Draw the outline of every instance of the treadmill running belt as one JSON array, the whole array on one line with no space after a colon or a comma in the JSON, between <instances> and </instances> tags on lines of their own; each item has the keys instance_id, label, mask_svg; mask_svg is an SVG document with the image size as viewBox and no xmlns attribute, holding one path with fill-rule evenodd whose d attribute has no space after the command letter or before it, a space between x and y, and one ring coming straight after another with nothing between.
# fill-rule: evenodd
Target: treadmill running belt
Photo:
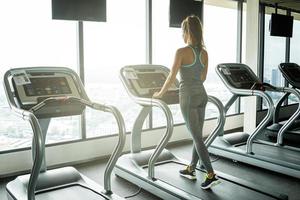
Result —
<instances>
[{"instance_id":1,"label":"treadmill running belt","mask_svg":"<svg viewBox=\"0 0 300 200\"><path fill-rule=\"evenodd\" d=\"M197 180L190 180L179 175L179 170L185 167L181 164L173 162L168 163L160 164L155 166L155 177L160 180L169 184L171 184L175 187L182 189L184 191L202 199L217 200L231 200L235 199L248 200L256 200L260 199L269 200L274 199L274 198L250 189L243 187L239 185L220 178L221 183L211 188L211 190L203 190L199 187L204 178L204 173L198 170L197 170L196 174L197 176ZM147 168L144 169L147 170Z\"/></svg>"},{"instance_id":2,"label":"treadmill running belt","mask_svg":"<svg viewBox=\"0 0 300 200\"><path fill-rule=\"evenodd\" d=\"M104 197L89 189L87 189L79 185L75 185L75 186L68 187L56 189L50 191L42 192L37 194L35 199L38 200L57 200L61 199L70 200L106 200L108 199Z\"/></svg>"},{"instance_id":3,"label":"treadmill running belt","mask_svg":"<svg viewBox=\"0 0 300 200\"><path fill-rule=\"evenodd\" d=\"M298 165L300 165L300 158L299 160L300 153L299 151L295 151L284 148L282 148L275 146L270 145L253 143L253 152L256 154L261 155L274 159L283 161L288 163L292 163ZM238 147L244 149L246 149L245 145L242 145Z\"/></svg>"}]
</instances>

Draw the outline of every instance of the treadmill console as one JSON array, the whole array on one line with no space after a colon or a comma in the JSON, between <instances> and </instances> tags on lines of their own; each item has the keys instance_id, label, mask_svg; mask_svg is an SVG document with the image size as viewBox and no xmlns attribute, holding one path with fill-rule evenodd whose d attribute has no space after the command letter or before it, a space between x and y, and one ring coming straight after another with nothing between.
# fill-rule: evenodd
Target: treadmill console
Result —
<instances>
[{"instance_id":1,"label":"treadmill console","mask_svg":"<svg viewBox=\"0 0 300 200\"><path fill-rule=\"evenodd\" d=\"M28 110L42 101L51 97L73 97L82 98L81 91L75 81L71 73L67 71L63 71L61 70L55 71L55 68L43 68L40 67L36 68L25 68L20 70L16 69L11 71L12 77L11 81L14 91L14 95L16 100L16 104L23 109ZM48 105L43 108L39 110L34 114L41 118L55 117L73 115L81 114L84 108L84 107L77 103L65 102L60 102L54 101Z\"/></svg>"},{"instance_id":2,"label":"treadmill console","mask_svg":"<svg viewBox=\"0 0 300 200\"><path fill-rule=\"evenodd\" d=\"M300 66L295 63L281 63L279 66L279 68L284 77L289 83L290 84L294 87L300 89Z\"/></svg>"},{"instance_id":3,"label":"treadmill console","mask_svg":"<svg viewBox=\"0 0 300 200\"><path fill-rule=\"evenodd\" d=\"M165 67L157 65L139 65L137 66L127 66L121 69L121 77L125 86L130 93L134 96L146 98L152 98L153 94L161 89L169 73L169 69ZM162 98L162 100L168 104L179 104L178 83L177 81L176 83L172 85Z\"/></svg>"},{"instance_id":4,"label":"treadmill console","mask_svg":"<svg viewBox=\"0 0 300 200\"><path fill-rule=\"evenodd\" d=\"M261 81L257 78L257 77L248 66L241 64L229 63L231 64L222 64L218 65L217 69L219 73L227 84L234 88L241 89L256 89L252 87L254 86Z\"/></svg>"}]
</instances>

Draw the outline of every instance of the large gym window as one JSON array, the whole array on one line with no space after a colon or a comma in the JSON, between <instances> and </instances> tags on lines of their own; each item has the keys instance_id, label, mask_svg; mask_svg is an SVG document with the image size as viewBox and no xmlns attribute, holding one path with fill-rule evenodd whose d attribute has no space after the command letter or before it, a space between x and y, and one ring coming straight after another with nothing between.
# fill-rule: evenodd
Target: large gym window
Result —
<instances>
[{"instance_id":1,"label":"large gym window","mask_svg":"<svg viewBox=\"0 0 300 200\"><path fill-rule=\"evenodd\" d=\"M126 125L127 131L131 131L135 119L141 108L130 99L123 86L119 78L119 70L126 65L144 64L146 61L146 50L145 1L137 0L122 1L116 0L109 0L107 3L107 23L91 22L84 22L84 36L85 86L89 97L94 101L113 105L117 107L123 115ZM86 109L87 137L91 137L116 134L118 130L114 118L110 115L93 111Z\"/></svg>"},{"instance_id":2,"label":"large gym window","mask_svg":"<svg viewBox=\"0 0 300 200\"><path fill-rule=\"evenodd\" d=\"M300 53L299 55L300 49L300 14L298 13L292 13L292 16L294 16L293 29L293 36L290 40L290 62L293 62L298 64L299 66L300 64ZM291 95L289 98L289 104L296 103L295 99L296 97Z\"/></svg>"},{"instance_id":3,"label":"large gym window","mask_svg":"<svg viewBox=\"0 0 300 200\"><path fill-rule=\"evenodd\" d=\"M220 99L224 105L225 105L232 95L228 90L216 73L214 68L221 63L225 63L236 62L237 58L237 2L231 1L223 1L222 6L217 6L213 3L204 5L204 38L209 57L209 63L208 74L207 79L204 84L207 91L209 95L212 95ZM215 108L208 105L206 112L206 118L216 117L217 113ZM232 114L236 113L235 106L232 106L230 110L226 114Z\"/></svg>"},{"instance_id":4,"label":"large gym window","mask_svg":"<svg viewBox=\"0 0 300 200\"><path fill-rule=\"evenodd\" d=\"M269 22L271 18L271 13L275 13L275 9L274 8L266 7L265 21L264 36L265 34L264 41L264 66L263 71L264 77L263 81L267 83L269 83L276 86L284 86L284 79L278 68L279 63L285 62L285 56L286 38L282 37L272 36L270 36L269 27ZM280 93L275 93L271 92L273 93L269 93L272 99L276 102L283 95ZM278 13L285 14L286 14L286 12L282 10L278 9ZM263 108L265 108L265 105L263 105Z\"/></svg>"},{"instance_id":5,"label":"large gym window","mask_svg":"<svg viewBox=\"0 0 300 200\"><path fill-rule=\"evenodd\" d=\"M157 64L165 66L171 69L173 62L173 58L174 60L176 50L184 45L181 28L169 28L169 5L170 1L152 0L152 24L153 28L152 33L152 39L153 49L152 54L153 64ZM163 112L157 108L153 108L153 127L165 126L166 121ZM175 124L184 122L180 109L179 105L171 105L170 107L172 112Z\"/></svg>"},{"instance_id":6,"label":"large gym window","mask_svg":"<svg viewBox=\"0 0 300 200\"><path fill-rule=\"evenodd\" d=\"M0 63L1 83L3 75L7 69L12 68L39 66L60 66L69 67L73 69L77 69L76 40L76 24L72 21L66 21L52 20L51 13L51 0L28 0L24 1L14 0L8 1L1 1L0 6L1 32L0 43L1 43L0 52L1 56ZM0 133L0 151L27 147L31 145L32 134L32 130L28 122L23 121L22 119L13 115L8 105L2 84L0 85L0 120L1 124ZM79 124L78 117L66 117L55 121L50 124L49 134L47 138L47 143L66 141L80 138L79 126L75 124Z\"/></svg>"},{"instance_id":7,"label":"large gym window","mask_svg":"<svg viewBox=\"0 0 300 200\"><path fill-rule=\"evenodd\" d=\"M83 22L83 29L84 55L84 74L86 90L92 101L114 105L120 110L125 120L127 131L131 131L135 119L141 108L130 99L118 77L120 68L126 65L145 64L147 60L146 30L146 0L108 0L107 5L107 22ZM52 20L51 0L29 0L22 2L15 0L0 2L1 32L0 42L1 64L0 72L4 74L7 69L17 67L42 66L62 66L71 68L77 71L78 65L77 29L78 21ZM222 62L236 62L237 42L237 2L228 0L214 1L206 0L204 7L204 38L209 55L209 72L205 85L209 95L217 96L225 104L231 95L215 72L215 66ZM108 114L87 109L85 114L86 132L81 132L80 116L56 118L51 121L47 137L47 143L59 143L65 141L83 140L94 137L111 135L117 133L116 123L113 117ZM169 1L152 0L152 33L152 53L152 63L171 67L176 49L184 45L181 34L181 29L169 28ZM0 106L1 110L0 119L2 125L0 131L0 151L27 147L31 146L32 132L29 124L14 116L9 108L1 83L0 90ZM152 117L144 123L144 128L160 127L165 125L164 116L158 109L154 109ZM184 122L178 105L171 105L171 109L174 119L174 124L180 124ZM217 116L216 108L209 104L206 113L206 118L212 118ZM239 110L233 107L229 113L235 113Z\"/></svg>"},{"instance_id":8,"label":"large gym window","mask_svg":"<svg viewBox=\"0 0 300 200\"><path fill-rule=\"evenodd\" d=\"M219 2L217 7L213 1L206 1L204 5L203 27L204 29L204 40L209 56L209 69L207 79L205 82L205 87L209 95L212 95L218 98L225 104L231 96L231 94L227 89L215 72L216 65L223 62L236 62L237 32L237 2L234 2L225 0ZM153 64L161 64L171 68L176 50L184 45L182 37L182 32L180 28L169 28L169 10L169 1L153 0ZM153 126L155 127L164 125L165 122L161 120L162 113L158 109L154 109L153 116ZM171 107L174 117L174 122L177 123L184 122L178 104ZM217 110L213 105L209 104L206 110L206 118L212 118L217 116ZM228 113L231 114L236 112L234 106Z\"/></svg>"}]
</instances>

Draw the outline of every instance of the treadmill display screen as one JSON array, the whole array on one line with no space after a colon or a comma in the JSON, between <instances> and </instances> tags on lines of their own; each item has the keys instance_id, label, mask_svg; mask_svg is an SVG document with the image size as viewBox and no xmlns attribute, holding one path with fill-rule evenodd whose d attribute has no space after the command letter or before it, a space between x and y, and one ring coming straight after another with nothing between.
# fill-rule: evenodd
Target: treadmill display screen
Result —
<instances>
[{"instance_id":1,"label":"treadmill display screen","mask_svg":"<svg viewBox=\"0 0 300 200\"><path fill-rule=\"evenodd\" d=\"M137 74L138 80L137 79L138 85L142 88L161 88L163 85L166 79L166 76L164 74L160 73L146 73L142 74Z\"/></svg>"},{"instance_id":2,"label":"treadmill display screen","mask_svg":"<svg viewBox=\"0 0 300 200\"><path fill-rule=\"evenodd\" d=\"M48 77L46 78L30 78L31 84L24 85L25 94L28 96L37 96L50 95L54 95L71 94L71 91L66 78L64 77Z\"/></svg>"},{"instance_id":3,"label":"treadmill display screen","mask_svg":"<svg viewBox=\"0 0 300 200\"><path fill-rule=\"evenodd\" d=\"M246 70L232 70L231 72L231 76L232 80L238 83L251 82L255 82L255 79L254 81L249 73L248 74Z\"/></svg>"},{"instance_id":4,"label":"treadmill display screen","mask_svg":"<svg viewBox=\"0 0 300 200\"><path fill-rule=\"evenodd\" d=\"M235 88L246 89L250 89L256 81L251 75L247 70L240 69L236 69L234 70L230 70L230 82Z\"/></svg>"}]
</instances>

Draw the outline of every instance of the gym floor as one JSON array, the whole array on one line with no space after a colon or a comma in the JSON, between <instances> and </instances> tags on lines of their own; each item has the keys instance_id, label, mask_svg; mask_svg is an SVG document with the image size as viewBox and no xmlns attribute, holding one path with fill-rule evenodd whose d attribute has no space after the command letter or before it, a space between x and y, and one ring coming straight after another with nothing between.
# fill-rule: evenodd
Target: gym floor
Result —
<instances>
[{"instance_id":1,"label":"gym floor","mask_svg":"<svg viewBox=\"0 0 300 200\"><path fill-rule=\"evenodd\" d=\"M213 164L214 169L251 182L255 184L262 185L271 189L276 192L285 194L289 196L289 200L300 200L300 180L295 178L262 169L248 165L242 163L234 162L230 160L219 158L212 156ZM106 163L107 160L99 160L87 163L74 166L80 171L80 172L102 185L103 185L103 175ZM115 193L122 197L129 196L139 191L138 187L124 180L113 175L112 178L112 188ZM176 155L189 161L191 154L192 142L184 142L183 143L170 146L168 149ZM161 199L153 195L142 189L137 195L127 199L135 200L142 199L152 200L156 200ZM9 178L0 180L0 200L7 200L5 190L5 184L14 178Z\"/></svg>"}]
</instances>

